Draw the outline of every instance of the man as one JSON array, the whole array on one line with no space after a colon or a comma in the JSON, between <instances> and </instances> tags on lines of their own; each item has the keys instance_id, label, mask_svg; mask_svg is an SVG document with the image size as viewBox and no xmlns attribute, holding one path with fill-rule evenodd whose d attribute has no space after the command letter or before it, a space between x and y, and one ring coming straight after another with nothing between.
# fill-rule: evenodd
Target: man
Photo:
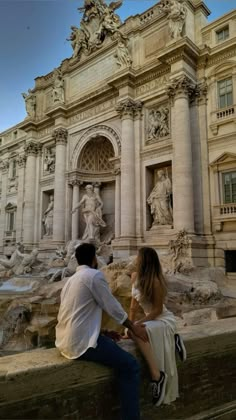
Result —
<instances>
[{"instance_id":1,"label":"man","mask_svg":"<svg viewBox=\"0 0 236 420\"><path fill-rule=\"evenodd\" d=\"M71 359L77 359L97 362L115 369L118 377L121 402L121 406L122 420L139 420L139 366L135 358L130 354L119 347L114 341L100 333L102 316L102 310L104 310L119 323L131 330L133 334L145 341L149 340L144 326L139 324L134 324L129 320L127 315L118 301L114 298L102 273L96 269L97 267L96 250L93 244L84 243L77 247L75 253L79 266L76 273L68 280L63 289L61 295L61 302L58 317L58 323L56 329L56 346L64 357Z\"/></svg>"}]
</instances>

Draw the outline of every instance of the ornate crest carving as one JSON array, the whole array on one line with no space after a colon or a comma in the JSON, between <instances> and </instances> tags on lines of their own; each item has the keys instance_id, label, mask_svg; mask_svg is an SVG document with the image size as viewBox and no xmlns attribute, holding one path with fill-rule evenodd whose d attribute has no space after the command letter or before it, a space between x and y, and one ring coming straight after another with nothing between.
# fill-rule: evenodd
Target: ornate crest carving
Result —
<instances>
[{"instance_id":1,"label":"ornate crest carving","mask_svg":"<svg viewBox=\"0 0 236 420\"><path fill-rule=\"evenodd\" d=\"M121 25L121 21L118 15L113 12L122 5L122 0L113 2L107 5L104 0L85 0L83 7L78 8L79 12L83 12L83 16L79 28L75 26L71 26L72 31L68 40L70 41L73 49L73 58L80 58L82 53L88 55L97 49L101 47L107 36L114 36L118 33L121 38L126 39L120 32L119 27Z\"/></svg>"}]
</instances>

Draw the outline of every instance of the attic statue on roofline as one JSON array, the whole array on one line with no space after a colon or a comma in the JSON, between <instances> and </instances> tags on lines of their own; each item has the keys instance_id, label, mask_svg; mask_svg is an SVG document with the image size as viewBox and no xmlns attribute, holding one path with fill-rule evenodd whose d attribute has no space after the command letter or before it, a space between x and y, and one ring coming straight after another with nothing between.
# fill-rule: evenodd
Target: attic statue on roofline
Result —
<instances>
[{"instance_id":1,"label":"attic statue on roofline","mask_svg":"<svg viewBox=\"0 0 236 420\"><path fill-rule=\"evenodd\" d=\"M113 12L122 5L122 0L115 2L113 2L107 5L104 0L85 0L83 7L77 9L84 14L83 15L80 25L80 29L76 26L71 26L72 31L68 40L70 41L73 49L73 59L80 58L82 53L88 55L97 49L101 47L107 36L117 37L118 36L125 39L124 35L120 32L119 28L121 24L121 21L118 15Z\"/></svg>"}]
</instances>

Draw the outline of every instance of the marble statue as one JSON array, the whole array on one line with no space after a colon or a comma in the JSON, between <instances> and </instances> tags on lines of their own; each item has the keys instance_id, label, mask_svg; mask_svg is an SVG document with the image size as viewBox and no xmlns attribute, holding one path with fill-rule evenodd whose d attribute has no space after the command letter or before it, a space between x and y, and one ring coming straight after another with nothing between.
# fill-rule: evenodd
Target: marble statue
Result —
<instances>
[{"instance_id":1,"label":"marble statue","mask_svg":"<svg viewBox=\"0 0 236 420\"><path fill-rule=\"evenodd\" d=\"M119 66L122 67L128 67L132 65L132 61L127 45L127 41L121 38L120 38L118 42L117 48L115 54L116 61Z\"/></svg>"},{"instance_id":2,"label":"marble statue","mask_svg":"<svg viewBox=\"0 0 236 420\"><path fill-rule=\"evenodd\" d=\"M42 220L45 232L44 236L46 236L51 237L53 233L53 215L54 203L54 199L53 195L50 195L49 199L49 203L47 209L45 210L43 220Z\"/></svg>"},{"instance_id":3,"label":"marble statue","mask_svg":"<svg viewBox=\"0 0 236 420\"><path fill-rule=\"evenodd\" d=\"M71 26L71 29L72 31L69 39L66 39L71 42L71 45L73 49L73 56L71 57L75 58L79 56L83 48L86 50L88 50L88 37L85 31L81 28L81 29L75 26Z\"/></svg>"},{"instance_id":4,"label":"marble statue","mask_svg":"<svg viewBox=\"0 0 236 420\"><path fill-rule=\"evenodd\" d=\"M61 69L54 69L53 75L54 79L52 95L52 99L54 104L60 103L64 103L65 98L64 97L64 82Z\"/></svg>"},{"instance_id":5,"label":"marble statue","mask_svg":"<svg viewBox=\"0 0 236 420\"><path fill-rule=\"evenodd\" d=\"M86 192L83 196L80 202L73 207L72 213L75 213L79 207L83 206L82 211L84 218L86 226L81 240L86 240L93 241L99 243L100 241L100 227L105 227L106 225L102 218L102 213L103 203L99 195L95 193L92 185L85 186Z\"/></svg>"},{"instance_id":6,"label":"marble statue","mask_svg":"<svg viewBox=\"0 0 236 420\"><path fill-rule=\"evenodd\" d=\"M170 196L172 188L171 181L166 170L166 174L163 170L158 170L157 174L158 178L157 182L150 195L147 200L147 202L150 206L154 221L152 226L159 225L171 225L173 222L172 210L171 205Z\"/></svg>"},{"instance_id":7,"label":"marble statue","mask_svg":"<svg viewBox=\"0 0 236 420\"><path fill-rule=\"evenodd\" d=\"M55 151L54 151L51 149L46 149L46 151L44 161L44 169L46 172L53 173L55 172Z\"/></svg>"},{"instance_id":8,"label":"marble statue","mask_svg":"<svg viewBox=\"0 0 236 420\"><path fill-rule=\"evenodd\" d=\"M0 258L0 265L4 267L5 269L10 270L15 266L20 263L21 259L21 256L24 251L24 248L22 243L21 242L17 242L15 251L14 251L9 259L5 257L4 258Z\"/></svg>"},{"instance_id":9,"label":"marble statue","mask_svg":"<svg viewBox=\"0 0 236 420\"><path fill-rule=\"evenodd\" d=\"M166 108L163 107L157 110L151 110L149 114L148 129L148 140L156 140L162 137L164 137L170 134L169 123L169 109L165 107Z\"/></svg>"},{"instance_id":10,"label":"marble statue","mask_svg":"<svg viewBox=\"0 0 236 420\"><path fill-rule=\"evenodd\" d=\"M38 249L33 249L31 253L30 254L26 254L18 253L21 258L21 262L13 267L13 270L14 274L19 275L30 273L31 273L32 269L32 267L37 261L37 257L39 252Z\"/></svg>"},{"instance_id":11,"label":"marble statue","mask_svg":"<svg viewBox=\"0 0 236 420\"><path fill-rule=\"evenodd\" d=\"M36 97L34 93L33 93L31 89L28 89L28 93L22 93L22 95L25 101L26 113L27 111L28 116L33 118L35 117L36 109Z\"/></svg>"},{"instance_id":12,"label":"marble statue","mask_svg":"<svg viewBox=\"0 0 236 420\"><path fill-rule=\"evenodd\" d=\"M178 39L183 34L183 30L185 22L187 11L186 7L184 3L184 0L161 0L160 5L163 11L167 13L169 22L169 28L170 34L173 39Z\"/></svg>"}]
</instances>

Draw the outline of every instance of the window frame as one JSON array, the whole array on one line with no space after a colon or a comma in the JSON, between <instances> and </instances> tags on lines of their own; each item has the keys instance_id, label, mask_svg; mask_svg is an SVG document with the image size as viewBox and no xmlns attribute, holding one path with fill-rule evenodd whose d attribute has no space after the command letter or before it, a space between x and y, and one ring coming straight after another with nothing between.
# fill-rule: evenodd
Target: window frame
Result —
<instances>
[{"instance_id":1,"label":"window frame","mask_svg":"<svg viewBox=\"0 0 236 420\"><path fill-rule=\"evenodd\" d=\"M221 176L222 194L222 204L235 204L236 202L236 198L235 196L235 201L233 201L233 195L232 186L232 182L230 182L230 201L226 201L225 196L225 183L224 179L226 175L236 174L236 168L233 170L232 170L221 172Z\"/></svg>"},{"instance_id":2,"label":"window frame","mask_svg":"<svg viewBox=\"0 0 236 420\"><path fill-rule=\"evenodd\" d=\"M233 84L233 80L232 76L222 79L218 80L217 83L217 97L218 109L223 109L231 107L234 103ZM223 88L219 85L223 83L224 81L225 83L224 89L225 91L224 95L220 95L220 89L222 89ZM229 92L227 92L227 81L231 80L231 91ZM225 99L225 103L223 107L221 104L221 98L224 97ZM228 100L228 95L231 94L231 100L229 104Z\"/></svg>"},{"instance_id":3,"label":"window frame","mask_svg":"<svg viewBox=\"0 0 236 420\"><path fill-rule=\"evenodd\" d=\"M221 43L225 41L230 38L230 29L228 24L226 25L225 26L220 28L215 31L216 37L216 39L217 43ZM221 40L219 37L219 35L222 33L223 35ZM225 33L227 33L227 36L225 36Z\"/></svg>"}]
</instances>

